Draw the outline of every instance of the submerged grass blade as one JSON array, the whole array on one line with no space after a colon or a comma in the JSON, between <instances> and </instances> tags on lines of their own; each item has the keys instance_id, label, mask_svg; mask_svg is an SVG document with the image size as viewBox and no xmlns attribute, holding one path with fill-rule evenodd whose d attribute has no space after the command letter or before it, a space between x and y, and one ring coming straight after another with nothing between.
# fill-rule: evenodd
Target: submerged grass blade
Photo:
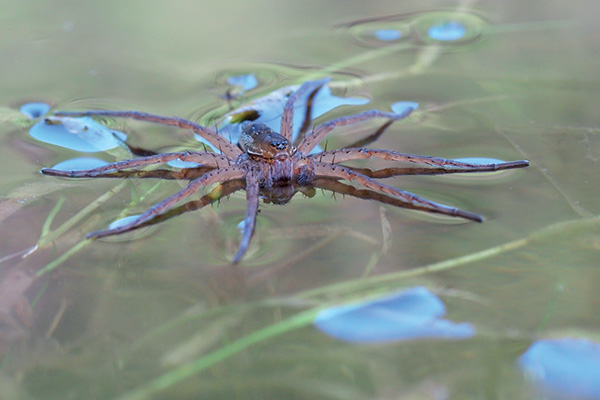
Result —
<instances>
[{"instance_id":1,"label":"submerged grass blade","mask_svg":"<svg viewBox=\"0 0 600 400\"><path fill-rule=\"evenodd\" d=\"M55 230L51 232L47 232L46 234L41 236L38 242L38 245L41 249L61 236L67 231L79 223L84 218L90 214L102 204L106 202L124 188L128 181L125 180L110 189L104 194L89 204L68 220Z\"/></svg>"},{"instance_id":2,"label":"submerged grass blade","mask_svg":"<svg viewBox=\"0 0 600 400\"><path fill-rule=\"evenodd\" d=\"M55 206L50 212L42 228L40 237L43 237L48 235L50 231L50 226L52 223L57 214L60 210L65 200L64 196L60 197L60 198Z\"/></svg>"},{"instance_id":3,"label":"submerged grass blade","mask_svg":"<svg viewBox=\"0 0 600 400\"><path fill-rule=\"evenodd\" d=\"M572 230L583 229L590 226L600 225L600 214L591 218L571 220L552 224L531 233L525 237L477 252L431 264L418 268L387 274L347 281L307 291L299 295L300 298L314 298L323 295L330 295L334 293L349 293L370 288L379 284L392 285L397 285L406 279L418 277L426 274L439 272L448 270L478 261L497 256L522 248L536 240L540 240L552 235L565 234Z\"/></svg>"},{"instance_id":4,"label":"submerged grass blade","mask_svg":"<svg viewBox=\"0 0 600 400\"><path fill-rule=\"evenodd\" d=\"M236 354L253 345L282 334L311 324L316 316L318 311L317 309L313 309L299 313L292 317L257 331L251 334L241 338L203 357L183 365L161 376L152 380L133 390L118 397L116 400L137 400L148 399L153 395L178 383Z\"/></svg>"}]
</instances>

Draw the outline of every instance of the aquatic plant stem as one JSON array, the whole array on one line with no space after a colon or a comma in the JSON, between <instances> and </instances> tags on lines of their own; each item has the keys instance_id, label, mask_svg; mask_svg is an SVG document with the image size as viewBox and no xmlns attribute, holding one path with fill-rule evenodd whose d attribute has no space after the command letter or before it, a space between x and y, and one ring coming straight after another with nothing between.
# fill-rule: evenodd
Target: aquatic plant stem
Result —
<instances>
[{"instance_id":1,"label":"aquatic plant stem","mask_svg":"<svg viewBox=\"0 0 600 400\"><path fill-rule=\"evenodd\" d=\"M331 285L312 290L306 291L298 295L299 298L313 298L318 296L352 292L359 290L364 290L369 287L380 284L391 285L397 285L405 279L418 277L427 274L445 271L478 261L497 256L524 247L532 242L549 236L567 232L574 229L581 229L586 227L600 224L600 215L597 215L592 218L572 220L552 224L535 231L523 238L477 252L431 264L417 268L398 272L370 277L360 278Z\"/></svg>"},{"instance_id":2,"label":"aquatic plant stem","mask_svg":"<svg viewBox=\"0 0 600 400\"><path fill-rule=\"evenodd\" d=\"M92 241L93 240L87 239L83 239L60 256L56 259L49 263L41 269L36 272L35 277L38 278L46 273L51 271L57 267Z\"/></svg>"},{"instance_id":3,"label":"aquatic plant stem","mask_svg":"<svg viewBox=\"0 0 600 400\"><path fill-rule=\"evenodd\" d=\"M58 211L57 207L63 204L60 200L50 213L42 231L42 235L38 241L39 248L43 248L61 236L67 231L78 224L84 218L90 214L102 204L106 202L110 199L126 186L127 181L123 181L109 190L105 193L89 204L64 223L59 227L53 231L49 231L48 227L54 217Z\"/></svg>"},{"instance_id":4,"label":"aquatic plant stem","mask_svg":"<svg viewBox=\"0 0 600 400\"><path fill-rule=\"evenodd\" d=\"M268 339L296 329L310 325L318 313L318 309L314 308L300 313L243 337L203 357L183 365L163 375L158 377L127 393L114 400L138 400L147 399L158 392L174 385L219 362L224 360L253 345Z\"/></svg>"}]
</instances>

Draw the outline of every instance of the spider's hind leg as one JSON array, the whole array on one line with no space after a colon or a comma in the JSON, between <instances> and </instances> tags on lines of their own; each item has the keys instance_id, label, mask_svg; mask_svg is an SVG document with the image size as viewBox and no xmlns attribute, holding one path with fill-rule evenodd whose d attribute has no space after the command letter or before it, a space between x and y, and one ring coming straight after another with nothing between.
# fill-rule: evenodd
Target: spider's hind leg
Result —
<instances>
[{"instance_id":1,"label":"spider's hind leg","mask_svg":"<svg viewBox=\"0 0 600 400\"><path fill-rule=\"evenodd\" d=\"M115 228L93 232L87 235L87 238L91 238L104 237L127 232L140 227L148 222L165 213L176 204L197 192L200 188L214 183L230 181L243 178L246 172L242 169L237 167L228 167L209 172L200 177L192 181L182 190L155 205L128 224Z\"/></svg>"},{"instance_id":2,"label":"spider's hind leg","mask_svg":"<svg viewBox=\"0 0 600 400\"><path fill-rule=\"evenodd\" d=\"M389 161L411 163L437 167L444 173L486 172L498 171L502 170L527 167L530 163L526 160L521 160L505 162L501 161L490 163L473 163L451 159L413 154L403 153L388 150L361 148L345 148L333 150L325 151L309 157L325 163L340 163L353 160L367 159L374 157Z\"/></svg>"},{"instance_id":3,"label":"spider's hind leg","mask_svg":"<svg viewBox=\"0 0 600 400\"><path fill-rule=\"evenodd\" d=\"M346 167L338 165L327 164L320 162L315 162L316 167L315 172L318 177L341 179L358 182L365 187L372 190L381 192L394 197L424 211L446 215L454 217L459 217L477 222L483 222L483 217L477 214L462 210L457 208L434 202L406 191L401 190L391 186L380 183Z\"/></svg>"}]
</instances>

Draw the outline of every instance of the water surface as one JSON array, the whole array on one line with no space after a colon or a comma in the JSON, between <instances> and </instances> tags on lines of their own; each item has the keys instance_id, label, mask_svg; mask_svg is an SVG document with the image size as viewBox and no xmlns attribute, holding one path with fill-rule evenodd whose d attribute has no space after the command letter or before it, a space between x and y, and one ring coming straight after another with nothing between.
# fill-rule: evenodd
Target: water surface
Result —
<instances>
[{"instance_id":1,"label":"water surface","mask_svg":"<svg viewBox=\"0 0 600 400\"><path fill-rule=\"evenodd\" d=\"M517 361L534 342L551 338L582 338L597 342L600 238L599 222L598 33L592 17L600 12L597 2L431 1L415 3L406 1L356 2L221 2L210 5L180 1L117 2L38 4L10 1L5 4L0 39L3 68L2 91L0 239L0 388L6 399L77 399L208 398L238 399L533 398L543 382L528 379ZM34 120L18 111L23 104L42 101L53 109L133 109L180 116L211 125L233 108L285 86L330 75L335 96L371 99L368 105L346 105L322 116L316 123L369 108L387 109L396 102L416 102L420 109L408 120L393 124L373 147L451 158L530 159L530 168L494 174L398 177L385 182L485 216L483 225L438 217L317 191L312 198L298 194L287 206L262 205L252 249L240 267L227 265L237 248L246 195L240 191L216 205L172 219L141 236L113 241L85 241L85 234L142 211L183 187L181 182L153 180L70 180L40 175L39 169L83 156L109 162L131 156L123 146L90 154L39 141L27 134ZM476 336L462 340L414 340L365 345L335 340L311 325L323 308L363 301L422 285L444 302L447 320L473 325ZM125 133L131 145L162 151L199 145L189 133L139 122L103 119L108 129ZM331 134L327 148L343 146L374 131L379 125L370 123ZM234 79L252 74L257 82Z\"/></svg>"}]
</instances>

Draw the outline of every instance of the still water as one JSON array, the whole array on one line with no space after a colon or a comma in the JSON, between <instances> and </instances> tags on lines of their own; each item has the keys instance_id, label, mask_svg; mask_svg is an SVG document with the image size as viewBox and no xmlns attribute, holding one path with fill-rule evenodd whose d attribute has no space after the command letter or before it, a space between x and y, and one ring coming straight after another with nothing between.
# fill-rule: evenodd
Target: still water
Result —
<instances>
[{"instance_id":1,"label":"still water","mask_svg":"<svg viewBox=\"0 0 600 400\"><path fill-rule=\"evenodd\" d=\"M273 2L116 2L37 4L7 0L3 7L0 41L2 59L0 151L0 389L2 399L444 399L463 398L528 399L543 395L552 398L600 398L596 372L599 337L600 243L598 189L600 148L598 74L600 38L593 18L600 10L597 1L477 1ZM179 116L221 129L229 112L246 106L274 108L257 100L287 86L331 76L330 92L346 104L324 113L315 123L373 108L388 111L393 104L419 104L411 117L393 124L371 147L450 158L529 159L530 168L495 173L396 177L384 182L440 202L483 215L484 224L418 213L366 200L319 191L297 195L286 205L262 204L251 248L241 265L229 265L238 245L246 204L243 190L207 207L125 235L96 241L85 240L85 234L141 212L182 188L184 181L148 179L65 179L40 175L42 167L87 168L132 157L123 144L164 152L202 146L189 132L136 121L102 118L72 127L71 132L103 134L102 149L74 147L29 132L45 110L130 109ZM328 149L347 145L377 130L377 122L337 130L327 138ZM380 160L356 165L385 168Z\"/></svg>"}]
</instances>

